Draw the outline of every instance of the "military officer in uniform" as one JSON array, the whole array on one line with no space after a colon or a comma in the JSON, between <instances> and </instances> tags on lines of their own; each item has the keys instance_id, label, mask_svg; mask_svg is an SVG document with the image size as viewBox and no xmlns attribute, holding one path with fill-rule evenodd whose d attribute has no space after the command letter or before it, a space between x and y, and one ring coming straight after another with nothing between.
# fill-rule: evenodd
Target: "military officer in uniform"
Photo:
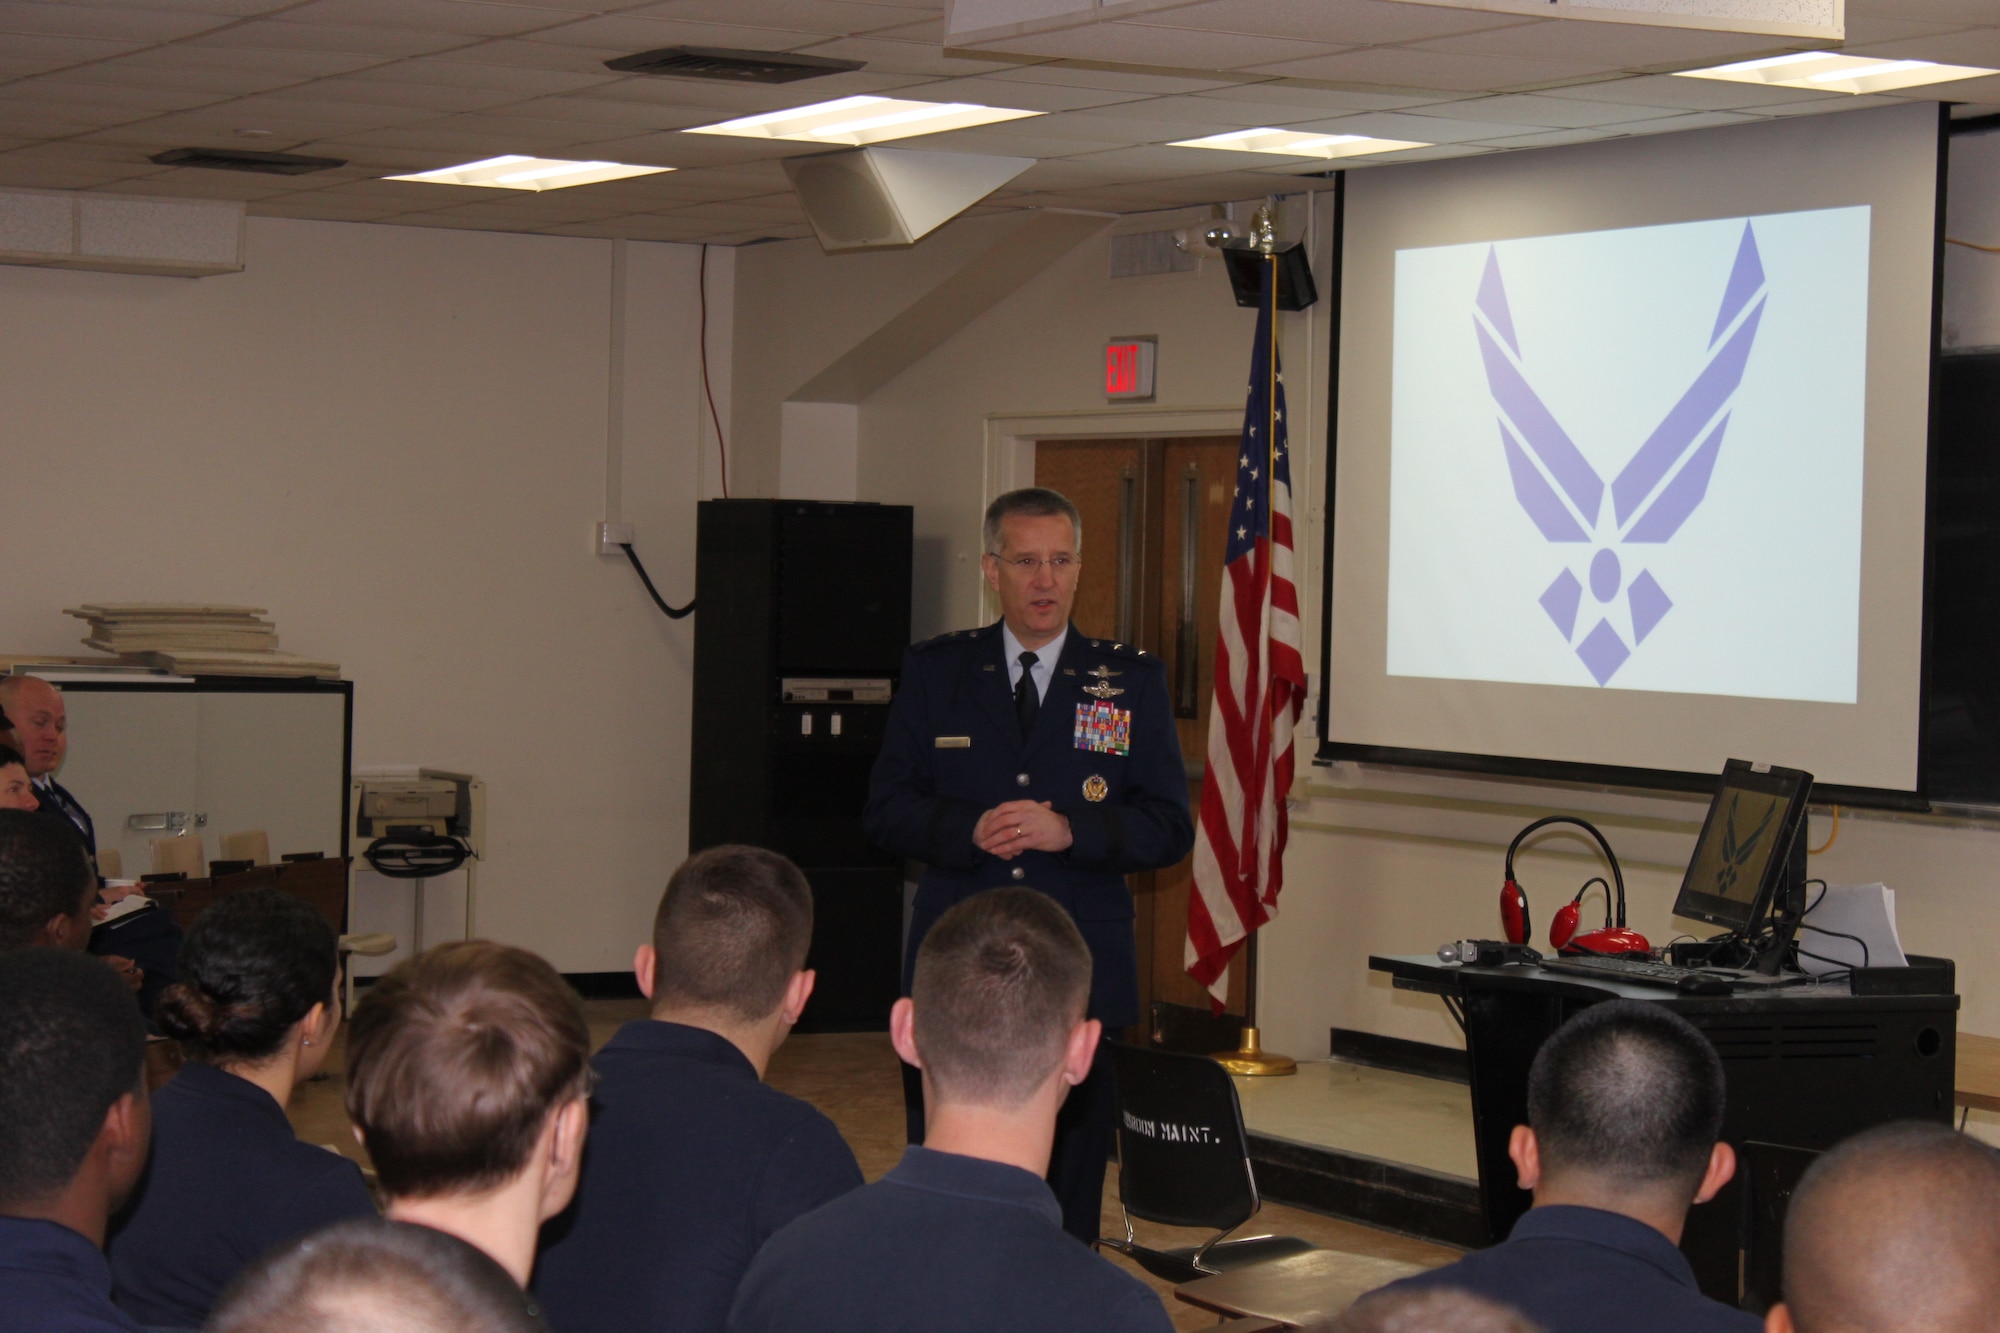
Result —
<instances>
[{"instance_id":1,"label":"military officer in uniform","mask_svg":"<svg viewBox=\"0 0 2000 1333\"><path fill-rule=\"evenodd\" d=\"M884 744L873 772L864 824L877 845L924 863L906 950L903 987L907 996L916 951L928 928L956 903L986 888L1017 883L1049 894L1073 916L1092 954L1093 974L1088 1014L1111 1032L1139 1022L1134 907L1124 876L1175 864L1190 852L1194 838L1183 763L1162 664L1133 645L1085 637L1068 621L1080 574L1081 523L1075 506L1056 491L1031 487L1000 496L985 513L983 569L1002 606L1002 620L981 629L948 633L908 649ZM1049 1177L1071 1235L1095 1240L1116 1108L1108 1052L1100 1048L1091 1076L1072 1092L1059 1120ZM920 1082L905 1068L911 1142L922 1142Z\"/></svg>"}]
</instances>

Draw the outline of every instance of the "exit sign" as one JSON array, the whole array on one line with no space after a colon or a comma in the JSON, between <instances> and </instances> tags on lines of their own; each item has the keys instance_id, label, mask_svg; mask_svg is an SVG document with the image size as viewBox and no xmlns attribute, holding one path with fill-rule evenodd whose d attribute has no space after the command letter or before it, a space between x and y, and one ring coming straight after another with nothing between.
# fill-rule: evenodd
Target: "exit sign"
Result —
<instances>
[{"instance_id":1,"label":"exit sign","mask_svg":"<svg viewBox=\"0 0 2000 1333\"><path fill-rule=\"evenodd\" d=\"M1104 363L1104 384L1107 399L1113 401L1151 400L1155 394L1155 378L1157 339L1153 336L1115 338L1105 346Z\"/></svg>"}]
</instances>

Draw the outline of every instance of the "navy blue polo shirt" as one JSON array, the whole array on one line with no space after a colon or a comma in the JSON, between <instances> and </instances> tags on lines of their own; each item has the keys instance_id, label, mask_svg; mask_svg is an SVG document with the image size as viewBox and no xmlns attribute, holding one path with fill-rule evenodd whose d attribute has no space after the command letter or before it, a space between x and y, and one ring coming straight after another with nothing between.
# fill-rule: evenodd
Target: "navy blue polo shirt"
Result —
<instances>
[{"instance_id":1,"label":"navy blue polo shirt","mask_svg":"<svg viewBox=\"0 0 2000 1333\"><path fill-rule=\"evenodd\" d=\"M1161 1300L1145 1284L1065 1234L1056 1198L1041 1178L1015 1166L912 1146L895 1169L876 1183L827 1205L784 1229L765 1246L743 1280L727 1325L733 1333L809 1330L813 1333L985 1333L1019 1333L1170 1333L1172 1325Z\"/></svg>"},{"instance_id":2,"label":"navy blue polo shirt","mask_svg":"<svg viewBox=\"0 0 2000 1333\"><path fill-rule=\"evenodd\" d=\"M133 1198L114 1220L108 1247L117 1304L145 1325L198 1329L230 1279L269 1249L334 1222L377 1213L357 1165L333 1152L298 1141L283 1109L270 1094L245 1079L205 1064L188 1062L153 1096L153 1147L146 1173Z\"/></svg>"},{"instance_id":3,"label":"navy blue polo shirt","mask_svg":"<svg viewBox=\"0 0 2000 1333\"><path fill-rule=\"evenodd\" d=\"M729 1040L705 1029L645 1018L624 1025L593 1059L598 1078L576 1201L545 1226L533 1289L552 1326L564 1333L619 1333L669 1326L678 1333L720 1333L741 1275L766 1239L796 1218L864 1183L854 1155L830 1120L815 1107L763 1084L750 1060Z\"/></svg>"},{"instance_id":4,"label":"navy blue polo shirt","mask_svg":"<svg viewBox=\"0 0 2000 1333\"><path fill-rule=\"evenodd\" d=\"M1470 1253L1456 1263L1399 1281L1393 1288L1455 1288L1511 1305L1549 1333L1755 1333L1765 1326L1760 1318L1703 1296L1684 1254L1657 1229L1624 1215L1587 1207L1553 1205L1533 1208L1517 1221L1505 1243Z\"/></svg>"},{"instance_id":5,"label":"navy blue polo shirt","mask_svg":"<svg viewBox=\"0 0 2000 1333\"><path fill-rule=\"evenodd\" d=\"M88 1238L56 1222L0 1216L0 1322L15 1333L139 1333L139 1326L111 1301L111 1275L104 1256Z\"/></svg>"}]
</instances>

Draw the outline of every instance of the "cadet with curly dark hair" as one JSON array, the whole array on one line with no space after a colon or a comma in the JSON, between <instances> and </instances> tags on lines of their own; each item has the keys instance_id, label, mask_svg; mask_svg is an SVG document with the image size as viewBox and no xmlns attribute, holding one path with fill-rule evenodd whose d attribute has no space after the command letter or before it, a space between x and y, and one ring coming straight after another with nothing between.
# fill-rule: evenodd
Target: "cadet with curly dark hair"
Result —
<instances>
[{"instance_id":1,"label":"cadet with curly dark hair","mask_svg":"<svg viewBox=\"0 0 2000 1333\"><path fill-rule=\"evenodd\" d=\"M376 1215L357 1165L337 1154L296 1140L284 1110L295 1085L319 1071L340 1019L340 977L335 930L317 910L295 896L263 887L225 897L195 920L180 951L180 981L161 993L154 1017L162 1032L179 1040L187 1063L155 1097L155 1144L152 1163L134 1201L117 1221L109 1249L118 1303L144 1325L197 1328L237 1272L272 1247L341 1219Z\"/></svg>"}]
</instances>

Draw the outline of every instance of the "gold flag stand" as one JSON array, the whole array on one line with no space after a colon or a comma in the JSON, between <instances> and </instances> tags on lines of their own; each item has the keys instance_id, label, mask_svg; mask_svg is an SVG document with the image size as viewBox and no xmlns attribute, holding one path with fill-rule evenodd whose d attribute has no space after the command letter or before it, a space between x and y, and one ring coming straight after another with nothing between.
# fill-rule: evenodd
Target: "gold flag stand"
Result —
<instances>
[{"instance_id":1,"label":"gold flag stand","mask_svg":"<svg viewBox=\"0 0 2000 1333\"><path fill-rule=\"evenodd\" d=\"M1278 280L1273 216L1269 206L1259 208L1252 220L1251 245L1266 257L1269 342L1266 371L1271 378L1267 385L1266 458L1266 514L1268 523L1276 481L1276 395L1278 326L1276 304ZM1212 1057L1234 1076L1273 1076L1294 1075L1297 1070L1296 1060L1286 1055L1265 1052L1261 1047L1259 1029L1254 1023L1257 970L1256 936L1253 931L1246 944L1245 989L1248 1013L1237 1050L1215 1053Z\"/></svg>"}]
</instances>

